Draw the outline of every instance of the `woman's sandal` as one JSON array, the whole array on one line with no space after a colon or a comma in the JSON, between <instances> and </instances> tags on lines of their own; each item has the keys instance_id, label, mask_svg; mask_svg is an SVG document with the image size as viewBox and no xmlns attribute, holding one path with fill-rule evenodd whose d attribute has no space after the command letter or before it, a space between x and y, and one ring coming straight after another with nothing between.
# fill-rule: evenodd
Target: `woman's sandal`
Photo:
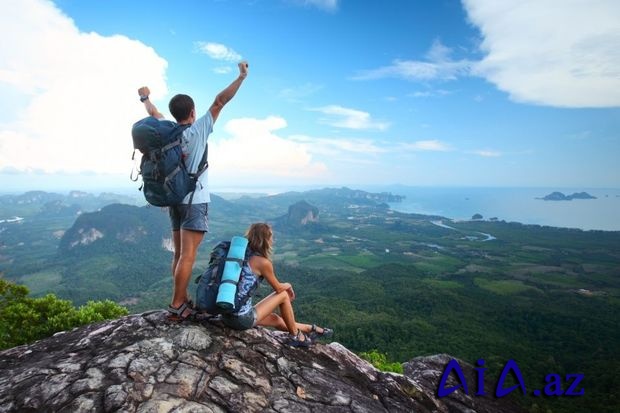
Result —
<instances>
[{"instance_id":1,"label":"woman's sandal","mask_svg":"<svg viewBox=\"0 0 620 413\"><path fill-rule=\"evenodd\" d=\"M320 333L317 329L317 325L316 324L312 324L310 332L310 336L312 340L314 340L320 338L329 338L333 336L333 330L329 328L323 327L318 327L318 328L322 329Z\"/></svg>"},{"instance_id":2,"label":"woman's sandal","mask_svg":"<svg viewBox=\"0 0 620 413\"><path fill-rule=\"evenodd\" d=\"M305 333L298 329L297 334L295 335L289 335L285 343L291 347L308 348L312 345L312 341Z\"/></svg>"},{"instance_id":3,"label":"woman's sandal","mask_svg":"<svg viewBox=\"0 0 620 413\"><path fill-rule=\"evenodd\" d=\"M167 310L169 314L167 316L168 320L181 322L189 319L193 319L196 314L197 313L193 310L193 306L191 302L185 302L176 308L171 305L169 305Z\"/></svg>"}]
</instances>

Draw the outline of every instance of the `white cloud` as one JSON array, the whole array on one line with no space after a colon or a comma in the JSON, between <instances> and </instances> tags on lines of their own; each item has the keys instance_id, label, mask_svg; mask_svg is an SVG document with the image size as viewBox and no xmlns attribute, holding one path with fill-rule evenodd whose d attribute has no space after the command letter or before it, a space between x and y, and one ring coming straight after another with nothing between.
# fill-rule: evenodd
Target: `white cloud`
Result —
<instances>
[{"instance_id":1,"label":"white cloud","mask_svg":"<svg viewBox=\"0 0 620 413\"><path fill-rule=\"evenodd\" d=\"M323 86L311 83L307 83L300 86L294 87L286 88L282 90L278 93L278 97L286 100L290 102L299 102L305 98L314 94L324 88Z\"/></svg>"},{"instance_id":2,"label":"white cloud","mask_svg":"<svg viewBox=\"0 0 620 413\"><path fill-rule=\"evenodd\" d=\"M477 155L483 157L498 157L502 156L502 153L498 151L485 149L486 150L477 150L469 152L469 153Z\"/></svg>"},{"instance_id":3,"label":"white cloud","mask_svg":"<svg viewBox=\"0 0 620 413\"><path fill-rule=\"evenodd\" d=\"M410 96L419 98L426 97L441 97L449 95L453 93L453 91L442 89L436 89L438 90L417 91L412 93L407 96Z\"/></svg>"},{"instance_id":4,"label":"white cloud","mask_svg":"<svg viewBox=\"0 0 620 413\"><path fill-rule=\"evenodd\" d=\"M237 179L251 181L279 178L308 179L325 177L328 172L325 165L312 159L312 156L304 145L298 142L278 136L276 132L287 127L286 120L280 117L271 116L264 119L242 118L230 120L225 125L224 129L231 137L224 139L214 139L209 145L210 172L216 181L226 182Z\"/></svg>"},{"instance_id":5,"label":"white cloud","mask_svg":"<svg viewBox=\"0 0 620 413\"><path fill-rule=\"evenodd\" d=\"M151 89L153 99L158 99L167 93L165 78L167 63L151 48L139 42L120 35L110 36L80 32L73 22L50 2L42 0L22 0L4 8L0 18L4 41L0 43L0 95L18 96L24 104L12 113L0 113L0 168L23 171L70 172L127 173L132 165L130 160L132 149L130 129L134 121L145 115L144 109L137 99L137 88L147 84Z\"/></svg>"},{"instance_id":6,"label":"white cloud","mask_svg":"<svg viewBox=\"0 0 620 413\"><path fill-rule=\"evenodd\" d=\"M216 60L220 60L234 62L240 61L242 57L239 53L223 44L211 42L204 42L200 41L195 43L196 48L201 52Z\"/></svg>"},{"instance_id":7,"label":"white cloud","mask_svg":"<svg viewBox=\"0 0 620 413\"><path fill-rule=\"evenodd\" d=\"M453 149L449 144L442 142L438 140L422 140L411 143L405 143L400 146L402 150L421 151L436 151L443 152L452 151Z\"/></svg>"},{"instance_id":8,"label":"white cloud","mask_svg":"<svg viewBox=\"0 0 620 413\"><path fill-rule=\"evenodd\" d=\"M356 129L373 129L384 130L389 127L389 123L373 120L368 112L347 108L337 105L330 105L310 110L319 112L329 116L328 118L324 118L318 119L321 123L341 128Z\"/></svg>"},{"instance_id":9,"label":"white cloud","mask_svg":"<svg viewBox=\"0 0 620 413\"><path fill-rule=\"evenodd\" d=\"M485 78L507 93L516 101L563 107L611 107L620 105L620 2L616 0L568 0L560 3L551 1L529 0L498 1L494 0L462 0L469 18L480 30L483 38L481 48L486 55L475 67L475 73Z\"/></svg>"},{"instance_id":10,"label":"white cloud","mask_svg":"<svg viewBox=\"0 0 620 413\"><path fill-rule=\"evenodd\" d=\"M229 66L225 66L221 67L217 67L213 69L213 72L217 74L227 74L231 72L232 70L233 69Z\"/></svg>"},{"instance_id":11,"label":"white cloud","mask_svg":"<svg viewBox=\"0 0 620 413\"><path fill-rule=\"evenodd\" d=\"M339 156L344 153L353 154L376 154L388 152L387 148L378 146L376 143L369 139L352 138L320 138L303 135L292 135L290 139L303 145L308 152L319 155L334 156Z\"/></svg>"},{"instance_id":12,"label":"white cloud","mask_svg":"<svg viewBox=\"0 0 620 413\"><path fill-rule=\"evenodd\" d=\"M390 66L386 66L376 69L362 71L352 78L355 80L366 80L379 79L389 77L401 78L412 81L441 80L453 80L461 75L468 74L472 63L468 60L452 60L450 56L452 50L444 45L438 40L435 40L426 55L427 60L423 61L395 59Z\"/></svg>"},{"instance_id":13,"label":"white cloud","mask_svg":"<svg viewBox=\"0 0 620 413\"><path fill-rule=\"evenodd\" d=\"M339 0L292 0L292 2L298 4L306 6L311 6L319 8L323 10L333 12L338 9Z\"/></svg>"},{"instance_id":14,"label":"white cloud","mask_svg":"<svg viewBox=\"0 0 620 413\"><path fill-rule=\"evenodd\" d=\"M593 135L591 130L586 130L568 135L568 138L574 140L586 140L591 139Z\"/></svg>"}]
</instances>

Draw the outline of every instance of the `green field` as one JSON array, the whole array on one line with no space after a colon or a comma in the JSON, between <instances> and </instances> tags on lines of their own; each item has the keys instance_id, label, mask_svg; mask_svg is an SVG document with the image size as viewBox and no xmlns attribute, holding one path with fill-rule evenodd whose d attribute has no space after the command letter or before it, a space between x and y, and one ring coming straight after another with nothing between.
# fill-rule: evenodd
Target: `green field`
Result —
<instances>
[{"instance_id":1,"label":"green field","mask_svg":"<svg viewBox=\"0 0 620 413\"><path fill-rule=\"evenodd\" d=\"M483 289L496 294L505 295L510 295L517 294L528 291L538 292L543 293L538 289L529 285L525 285L522 281L514 280L490 280L482 278L475 278L474 284Z\"/></svg>"}]
</instances>

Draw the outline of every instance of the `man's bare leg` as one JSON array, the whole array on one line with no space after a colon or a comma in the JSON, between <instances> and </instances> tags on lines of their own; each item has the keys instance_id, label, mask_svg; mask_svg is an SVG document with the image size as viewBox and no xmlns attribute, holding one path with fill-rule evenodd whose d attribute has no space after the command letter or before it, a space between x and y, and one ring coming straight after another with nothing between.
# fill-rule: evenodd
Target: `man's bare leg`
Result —
<instances>
[{"instance_id":1,"label":"man's bare leg","mask_svg":"<svg viewBox=\"0 0 620 413\"><path fill-rule=\"evenodd\" d=\"M172 278L174 284L175 275L175 271L180 257L181 251L181 245L180 230L172 230L172 238L174 251L172 263L171 272Z\"/></svg>"},{"instance_id":2,"label":"man's bare leg","mask_svg":"<svg viewBox=\"0 0 620 413\"><path fill-rule=\"evenodd\" d=\"M198 248L204 236L204 232L180 229L180 254L174 270L174 291L171 305L175 308L179 307L188 300L187 288L192 275L192 271Z\"/></svg>"}]
</instances>

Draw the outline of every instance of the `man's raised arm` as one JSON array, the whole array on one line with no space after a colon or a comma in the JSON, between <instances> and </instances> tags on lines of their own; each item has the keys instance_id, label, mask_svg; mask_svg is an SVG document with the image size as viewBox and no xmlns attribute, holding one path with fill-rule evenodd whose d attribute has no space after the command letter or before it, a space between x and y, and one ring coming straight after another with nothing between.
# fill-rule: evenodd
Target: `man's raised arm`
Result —
<instances>
[{"instance_id":1,"label":"man's raised arm","mask_svg":"<svg viewBox=\"0 0 620 413\"><path fill-rule=\"evenodd\" d=\"M157 109L155 105L151 102L149 98L150 92L149 88L145 86L138 89L138 93L140 97L140 101L144 103L145 108L148 114L158 119L165 118Z\"/></svg>"},{"instance_id":2,"label":"man's raised arm","mask_svg":"<svg viewBox=\"0 0 620 413\"><path fill-rule=\"evenodd\" d=\"M249 64L245 61L243 61L238 64L239 70L239 74L238 78L233 81L229 86L218 94L209 110L212 116L214 122L216 121L222 108L232 99L238 90L242 83L245 78L247 77Z\"/></svg>"}]
</instances>

